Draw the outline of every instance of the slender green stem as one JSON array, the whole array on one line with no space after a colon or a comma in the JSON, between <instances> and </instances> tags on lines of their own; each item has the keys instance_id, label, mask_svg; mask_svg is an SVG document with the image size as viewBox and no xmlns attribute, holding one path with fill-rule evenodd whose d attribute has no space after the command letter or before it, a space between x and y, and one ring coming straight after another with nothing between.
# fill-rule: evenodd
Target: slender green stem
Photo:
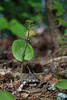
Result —
<instances>
[{"instance_id":1,"label":"slender green stem","mask_svg":"<svg viewBox=\"0 0 67 100\"><path fill-rule=\"evenodd\" d=\"M21 71L20 76L20 80L22 80L22 73L24 60L26 49L28 44L28 40L24 51L23 60L21 64Z\"/></svg>"},{"instance_id":2,"label":"slender green stem","mask_svg":"<svg viewBox=\"0 0 67 100\"><path fill-rule=\"evenodd\" d=\"M28 34L26 47L25 48L23 56L23 60L21 64L21 71L20 76L20 80L22 80L22 73L24 60L26 50L28 45L29 37L29 36L30 24L29 25Z\"/></svg>"},{"instance_id":3,"label":"slender green stem","mask_svg":"<svg viewBox=\"0 0 67 100\"><path fill-rule=\"evenodd\" d=\"M59 80L59 76L61 65L62 58L63 54L63 47L61 51L61 56L59 64L58 73L58 82Z\"/></svg>"},{"instance_id":4,"label":"slender green stem","mask_svg":"<svg viewBox=\"0 0 67 100\"><path fill-rule=\"evenodd\" d=\"M21 71L20 76L20 80L22 80L22 76L23 66L23 61L21 64Z\"/></svg>"},{"instance_id":5,"label":"slender green stem","mask_svg":"<svg viewBox=\"0 0 67 100\"><path fill-rule=\"evenodd\" d=\"M63 42L62 45L61 56L59 64L58 73L58 82L59 80L59 76L61 65L62 58L63 54ZM57 87L57 93L56 100L57 100L58 96L59 89Z\"/></svg>"}]
</instances>

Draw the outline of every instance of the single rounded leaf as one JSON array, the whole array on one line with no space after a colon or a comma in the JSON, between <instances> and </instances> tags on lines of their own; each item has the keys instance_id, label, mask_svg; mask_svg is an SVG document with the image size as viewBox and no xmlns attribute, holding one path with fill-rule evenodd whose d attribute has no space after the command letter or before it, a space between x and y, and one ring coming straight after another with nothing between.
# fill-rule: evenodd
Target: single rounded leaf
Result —
<instances>
[{"instance_id":1,"label":"single rounded leaf","mask_svg":"<svg viewBox=\"0 0 67 100\"><path fill-rule=\"evenodd\" d=\"M25 30L26 30L24 26L22 25L24 24L19 23L16 19L12 19L10 22L10 24L9 28L11 32L15 35L16 35L21 38L25 38Z\"/></svg>"},{"instance_id":2,"label":"single rounded leaf","mask_svg":"<svg viewBox=\"0 0 67 100\"><path fill-rule=\"evenodd\" d=\"M0 91L0 100L14 100L14 98L10 92L4 91Z\"/></svg>"},{"instance_id":3,"label":"single rounded leaf","mask_svg":"<svg viewBox=\"0 0 67 100\"><path fill-rule=\"evenodd\" d=\"M24 60L28 60L32 59L33 55L33 50L32 46L28 43L28 46L27 43L25 40L17 39L19 40L16 40L13 42L12 49L13 54L16 59L22 62L23 61L23 57L24 55ZM26 51L25 49L26 47ZM25 56L24 54L25 52Z\"/></svg>"},{"instance_id":4,"label":"single rounded leaf","mask_svg":"<svg viewBox=\"0 0 67 100\"><path fill-rule=\"evenodd\" d=\"M64 80L61 80L54 86L60 89L67 89L67 80L63 79Z\"/></svg>"}]
</instances>

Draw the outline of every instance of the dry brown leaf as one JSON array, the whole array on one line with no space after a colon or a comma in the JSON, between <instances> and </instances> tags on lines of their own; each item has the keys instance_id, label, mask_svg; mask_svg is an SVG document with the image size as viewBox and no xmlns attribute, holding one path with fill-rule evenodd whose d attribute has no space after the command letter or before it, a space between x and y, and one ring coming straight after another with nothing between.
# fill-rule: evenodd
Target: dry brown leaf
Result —
<instances>
[{"instance_id":1,"label":"dry brown leaf","mask_svg":"<svg viewBox=\"0 0 67 100\"><path fill-rule=\"evenodd\" d=\"M47 81L52 78L52 74L49 74L44 77L44 81Z\"/></svg>"},{"instance_id":2,"label":"dry brown leaf","mask_svg":"<svg viewBox=\"0 0 67 100\"><path fill-rule=\"evenodd\" d=\"M42 75L38 75L38 79L41 80L45 77Z\"/></svg>"},{"instance_id":3,"label":"dry brown leaf","mask_svg":"<svg viewBox=\"0 0 67 100\"><path fill-rule=\"evenodd\" d=\"M24 93L23 92L22 96L24 99L25 100L28 96L30 94Z\"/></svg>"},{"instance_id":4,"label":"dry brown leaf","mask_svg":"<svg viewBox=\"0 0 67 100\"><path fill-rule=\"evenodd\" d=\"M53 78L49 81L50 85L51 83L54 84L55 82L55 84L59 81L55 78Z\"/></svg>"}]
</instances>

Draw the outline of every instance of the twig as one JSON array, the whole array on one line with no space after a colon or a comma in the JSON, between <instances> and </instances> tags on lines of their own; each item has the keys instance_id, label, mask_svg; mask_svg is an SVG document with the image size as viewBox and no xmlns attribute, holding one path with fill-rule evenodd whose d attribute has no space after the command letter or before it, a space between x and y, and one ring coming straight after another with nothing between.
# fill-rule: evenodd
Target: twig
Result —
<instances>
[{"instance_id":1,"label":"twig","mask_svg":"<svg viewBox=\"0 0 67 100\"><path fill-rule=\"evenodd\" d=\"M40 81L38 79L36 80L29 79L31 80L27 79L27 80L23 82L17 90L12 93L12 95L14 95L22 91L25 92L30 93L30 92L26 90L22 90L22 88L28 83L32 83L30 82L34 83L35 81L35 83Z\"/></svg>"},{"instance_id":2,"label":"twig","mask_svg":"<svg viewBox=\"0 0 67 100\"><path fill-rule=\"evenodd\" d=\"M14 59L12 59L12 60L4 62L5 63L0 64L0 66L4 66L12 62L13 62Z\"/></svg>"}]
</instances>

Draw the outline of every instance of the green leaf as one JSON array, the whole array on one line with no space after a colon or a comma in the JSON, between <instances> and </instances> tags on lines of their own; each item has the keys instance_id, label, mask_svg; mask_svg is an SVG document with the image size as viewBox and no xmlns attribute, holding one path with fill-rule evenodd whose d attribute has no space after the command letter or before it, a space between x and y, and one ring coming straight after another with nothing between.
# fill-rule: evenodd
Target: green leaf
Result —
<instances>
[{"instance_id":1,"label":"green leaf","mask_svg":"<svg viewBox=\"0 0 67 100\"><path fill-rule=\"evenodd\" d=\"M0 91L0 100L14 100L14 98L11 94L11 93L4 91Z\"/></svg>"},{"instance_id":2,"label":"green leaf","mask_svg":"<svg viewBox=\"0 0 67 100\"><path fill-rule=\"evenodd\" d=\"M66 11L63 9L63 5L62 2L59 2L55 0L52 2L54 3L53 8L53 9L57 10L56 15L57 16L63 15L62 14Z\"/></svg>"},{"instance_id":3,"label":"green leaf","mask_svg":"<svg viewBox=\"0 0 67 100\"><path fill-rule=\"evenodd\" d=\"M63 80L65 79L61 80L54 86L60 89L67 89L67 80Z\"/></svg>"},{"instance_id":4,"label":"green leaf","mask_svg":"<svg viewBox=\"0 0 67 100\"><path fill-rule=\"evenodd\" d=\"M64 35L67 34L67 29L65 29L65 31Z\"/></svg>"},{"instance_id":5,"label":"green leaf","mask_svg":"<svg viewBox=\"0 0 67 100\"><path fill-rule=\"evenodd\" d=\"M12 49L13 54L16 59L22 62L23 60L23 56L25 51L24 61L25 60L30 60L33 56L33 50L32 46L28 43L28 46L27 43L25 40L17 39L19 40L16 40L13 42ZM26 44L27 45L27 49L26 46ZM26 47L26 51L25 50Z\"/></svg>"},{"instance_id":6,"label":"green leaf","mask_svg":"<svg viewBox=\"0 0 67 100\"><path fill-rule=\"evenodd\" d=\"M66 21L63 25L63 26L67 26L67 22Z\"/></svg>"},{"instance_id":7,"label":"green leaf","mask_svg":"<svg viewBox=\"0 0 67 100\"><path fill-rule=\"evenodd\" d=\"M58 23L61 24L64 22L64 19L59 17L59 18L56 19L60 22Z\"/></svg>"},{"instance_id":8,"label":"green leaf","mask_svg":"<svg viewBox=\"0 0 67 100\"><path fill-rule=\"evenodd\" d=\"M64 9L59 9L58 11L57 9L56 16L64 15L62 14L65 12Z\"/></svg>"},{"instance_id":9,"label":"green leaf","mask_svg":"<svg viewBox=\"0 0 67 100\"><path fill-rule=\"evenodd\" d=\"M0 11L3 11L4 9L1 5L0 7Z\"/></svg>"},{"instance_id":10,"label":"green leaf","mask_svg":"<svg viewBox=\"0 0 67 100\"><path fill-rule=\"evenodd\" d=\"M53 0L54 6L53 4L54 9L59 10L59 9L63 9L63 5L62 2L59 2L55 0Z\"/></svg>"},{"instance_id":11,"label":"green leaf","mask_svg":"<svg viewBox=\"0 0 67 100\"><path fill-rule=\"evenodd\" d=\"M61 37L61 41L67 40L67 38L65 37Z\"/></svg>"},{"instance_id":12,"label":"green leaf","mask_svg":"<svg viewBox=\"0 0 67 100\"><path fill-rule=\"evenodd\" d=\"M39 8L38 7L40 8L41 7L41 3L39 2L34 2L30 0L28 2L30 6L35 7Z\"/></svg>"},{"instance_id":13,"label":"green leaf","mask_svg":"<svg viewBox=\"0 0 67 100\"><path fill-rule=\"evenodd\" d=\"M0 30L7 28L8 24L7 19L5 18L0 18Z\"/></svg>"},{"instance_id":14,"label":"green leaf","mask_svg":"<svg viewBox=\"0 0 67 100\"><path fill-rule=\"evenodd\" d=\"M24 12L20 15L24 17L29 17L29 14L26 12Z\"/></svg>"},{"instance_id":15,"label":"green leaf","mask_svg":"<svg viewBox=\"0 0 67 100\"><path fill-rule=\"evenodd\" d=\"M14 35L16 35L21 38L25 38L25 27L15 19L13 19L10 21L10 25L9 28Z\"/></svg>"}]
</instances>

